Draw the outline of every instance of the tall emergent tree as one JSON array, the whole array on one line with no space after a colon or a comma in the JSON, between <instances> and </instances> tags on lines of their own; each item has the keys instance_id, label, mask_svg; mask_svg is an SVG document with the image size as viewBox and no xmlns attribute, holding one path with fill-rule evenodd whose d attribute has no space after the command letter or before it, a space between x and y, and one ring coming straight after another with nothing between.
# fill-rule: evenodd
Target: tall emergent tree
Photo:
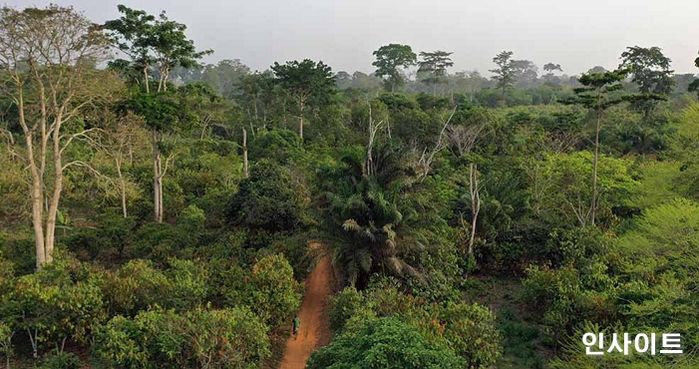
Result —
<instances>
[{"instance_id":1,"label":"tall emergent tree","mask_svg":"<svg viewBox=\"0 0 699 369\"><path fill-rule=\"evenodd\" d=\"M531 61L527 60L512 60L511 65L515 73L515 80L519 86L525 87L529 87L536 82L538 75L538 69L536 65Z\"/></svg>"},{"instance_id":2,"label":"tall emergent tree","mask_svg":"<svg viewBox=\"0 0 699 369\"><path fill-rule=\"evenodd\" d=\"M629 47L621 55L622 62L619 68L624 69L628 69L632 75L632 81L638 85L641 96L632 103L635 108L643 113L645 119L648 119L657 105L658 101L664 99L672 90L674 84L673 75L674 70L670 70L671 60L664 55L659 47L644 48L637 46Z\"/></svg>"},{"instance_id":3,"label":"tall emergent tree","mask_svg":"<svg viewBox=\"0 0 699 369\"><path fill-rule=\"evenodd\" d=\"M53 260L56 224L63 187L64 172L67 168L84 165L81 161L64 162L67 149L72 142L83 137L92 129L83 126L82 116L86 107L99 98L109 97L115 84L109 73L95 69L94 64L105 59L108 49L108 40L88 19L69 8L52 5L45 8L28 8L21 11L7 7L0 9L0 63L3 93L9 97L16 110L16 117L23 138L15 140L13 131L4 132L10 139L10 150L26 164L30 184L28 191L32 206L32 220L36 250L36 267L40 268Z\"/></svg>"},{"instance_id":4,"label":"tall emergent tree","mask_svg":"<svg viewBox=\"0 0 699 369\"><path fill-rule=\"evenodd\" d=\"M561 65L550 62L543 66L544 71L550 74L554 74L552 73L556 71L562 72L563 71Z\"/></svg>"},{"instance_id":5,"label":"tall emergent tree","mask_svg":"<svg viewBox=\"0 0 699 369\"><path fill-rule=\"evenodd\" d=\"M696 92L698 95L699 97L699 79L696 79L692 81L688 87L688 90L691 92ZM698 56L695 60L695 65L698 69L699 67L699 58Z\"/></svg>"},{"instance_id":6,"label":"tall emergent tree","mask_svg":"<svg viewBox=\"0 0 699 369\"><path fill-rule=\"evenodd\" d=\"M584 86L575 89L576 97L566 102L580 104L589 110L592 114L595 120L595 129L593 167L592 174L592 190L590 207L588 211L587 216L582 218L583 226L589 219L589 224L595 225L599 197L598 182L598 170L600 146L600 134L602 127L602 121L605 111L610 107L629 99L630 95L624 95L620 93L615 93L622 89L621 81L625 79L628 74L628 70L618 70L599 73L592 73L584 74L579 78L579 82Z\"/></svg>"},{"instance_id":7,"label":"tall emergent tree","mask_svg":"<svg viewBox=\"0 0 699 369\"><path fill-rule=\"evenodd\" d=\"M421 75L421 81L433 85L433 94L436 95L436 88L438 84L446 82L447 72L447 68L448 68L454 65L450 57L453 53L439 50L432 52L420 52L421 61L418 61L418 74Z\"/></svg>"},{"instance_id":8,"label":"tall emergent tree","mask_svg":"<svg viewBox=\"0 0 699 369\"><path fill-rule=\"evenodd\" d=\"M501 95L503 99L507 91L513 86L516 75L516 71L512 63L511 56L512 58L513 52L511 51L503 51L494 57L493 61L498 67L489 71L495 74L493 77L497 84L497 88L501 90Z\"/></svg>"},{"instance_id":9,"label":"tall emergent tree","mask_svg":"<svg viewBox=\"0 0 699 369\"><path fill-rule=\"evenodd\" d=\"M384 79L385 88L391 92L395 92L396 88L402 86L405 82L404 76L400 68L406 68L416 63L417 57L409 45L394 44L390 44L381 47L372 53L377 59L371 64L376 67L375 75Z\"/></svg>"},{"instance_id":10,"label":"tall emergent tree","mask_svg":"<svg viewBox=\"0 0 699 369\"><path fill-rule=\"evenodd\" d=\"M130 59L117 59L109 63L111 68L119 70L134 83L141 87L140 93L149 96L139 96L137 105L150 111L146 112L136 112L147 118L145 123L151 128L152 138L154 175L153 180L154 210L154 218L156 222L163 222L163 191L162 182L167 170L167 160L163 163L162 150L167 132L172 129L172 121L152 120L172 116L171 106L163 107L158 104L171 100L158 95L166 95L168 91L168 81L170 73L174 67L190 68L197 66L197 61L213 51L196 51L193 41L185 36L186 25L168 19L164 11L157 17L140 10L131 9L119 4L118 9L122 16L118 19L107 21L104 26L115 46ZM158 80L155 89L151 89L151 79Z\"/></svg>"},{"instance_id":11,"label":"tall emergent tree","mask_svg":"<svg viewBox=\"0 0 699 369\"><path fill-rule=\"evenodd\" d=\"M289 61L284 65L275 62L271 69L275 74L276 82L292 94L298 106L299 112L299 137L303 140L303 134L304 116L307 105L311 99L323 100L333 93L335 88L335 83L331 69L321 61L315 62L305 58L303 61Z\"/></svg>"}]
</instances>

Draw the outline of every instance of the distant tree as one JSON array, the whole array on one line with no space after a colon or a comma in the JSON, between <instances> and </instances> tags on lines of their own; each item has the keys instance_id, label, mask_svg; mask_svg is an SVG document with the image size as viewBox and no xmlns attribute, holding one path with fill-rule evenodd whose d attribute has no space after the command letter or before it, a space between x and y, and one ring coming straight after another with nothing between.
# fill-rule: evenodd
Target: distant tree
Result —
<instances>
[{"instance_id":1,"label":"distant tree","mask_svg":"<svg viewBox=\"0 0 699 369\"><path fill-rule=\"evenodd\" d=\"M420 61L418 61L418 74L422 76L421 81L428 84L432 84L433 88L433 94L436 95L436 88L438 84L447 82L447 68L448 68L454 65L450 57L453 53L439 50L432 52L420 52Z\"/></svg>"},{"instance_id":2,"label":"distant tree","mask_svg":"<svg viewBox=\"0 0 699 369\"><path fill-rule=\"evenodd\" d=\"M628 76L628 71L624 70L611 71L611 72L583 74L578 81L584 86L575 89L575 98L568 100L567 103L574 103L582 105L592 113L595 119L595 130L594 151L592 175L592 194L590 207L586 213L581 218L581 224L585 225L589 218L589 223L594 226L595 224L599 196L598 181L598 166L600 154L600 134L602 127L602 119L605 111L612 106L616 105L626 100L629 97L614 93L623 88L621 82Z\"/></svg>"},{"instance_id":3,"label":"distant tree","mask_svg":"<svg viewBox=\"0 0 699 369\"><path fill-rule=\"evenodd\" d=\"M699 79L694 79L696 80L692 81L688 87L688 91L692 92L696 92L699 97ZM698 56L695 60L695 65L698 69L699 67L699 58Z\"/></svg>"},{"instance_id":4,"label":"distant tree","mask_svg":"<svg viewBox=\"0 0 699 369\"><path fill-rule=\"evenodd\" d=\"M545 73L543 76L544 81L550 84L559 84L561 81L561 79L553 74L557 71L561 72L563 71L561 65L549 62L542 67ZM555 100L555 94L554 97Z\"/></svg>"},{"instance_id":5,"label":"distant tree","mask_svg":"<svg viewBox=\"0 0 699 369\"><path fill-rule=\"evenodd\" d=\"M266 130L269 119L270 112L273 108L275 101L283 97L275 86L274 75L269 71L263 72L254 72L243 77L241 83L241 92L237 99L244 109L249 121L249 125L253 136L255 136L258 130Z\"/></svg>"},{"instance_id":6,"label":"distant tree","mask_svg":"<svg viewBox=\"0 0 699 369\"><path fill-rule=\"evenodd\" d=\"M518 83L528 87L530 85L535 82L538 76L538 69L536 65L531 61L527 60L512 60L511 65L515 73L515 79Z\"/></svg>"},{"instance_id":7,"label":"distant tree","mask_svg":"<svg viewBox=\"0 0 699 369\"><path fill-rule=\"evenodd\" d=\"M176 67L191 68L197 66L197 61L213 51L196 51L193 41L185 36L186 25L168 19L164 11L157 18L142 11L129 8L119 4L118 9L122 16L117 19L108 21L104 24L104 28L116 47L131 59L130 60L118 59L110 62L109 66L117 70L142 87L146 95L151 95L150 80L153 76L158 80L156 94L167 93L169 74ZM153 182L154 208L154 220L159 223L163 221L163 192L162 181L167 169L168 159L164 166L161 150L164 144L164 136L170 129L171 118L164 121L158 119L172 117L170 106L158 106L158 104L167 102L168 98L149 96L141 96L137 104L148 112L140 111L152 119L145 119L152 132L152 140L154 168Z\"/></svg>"},{"instance_id":8,"label":"distant tree","mask_svg":"<svg viewBox=\"0 0 699 369\"><path fill-rule=\"evenodd\" d=\"M352 77L348 72L344 71L339 71L339 72L335 74L334 78L338 89L342 90L346 89L350 87L352 81Z\"/></svg>"},{"instance_id":9,"label":"distant tree","mask_svg":"<svg viewBox=\"0 0 699 369\"><path fill-rule=\"evenodd\" d=\"M607 69L601 66L596 66L588 70L587 74L599 73L603 73L607 72Z\"/></svg>"},{"instance_id":10,"label":"distant tree","mask_svg":"<svg viewBox=\"0 0 699 369\"><path fill-rule=\"evenodd\" d=\"M405 83L405 79L400 68L406 68L416 63L417 56L408 45L394 44L390 44L381 47L372 54L376 56L376 60L371 64L376 67L375 75L384 79L385 87L389 91L393 92Z\"/></svg>"},{"instance_id":11,"label":"distant tree","mask_svg":"<svg viewBox=\"0 0 699 369\"><path fill-rule=\"evenodd\" d=\"M497 88L501 90L501 96L503 99L507 91L512 87L516 77L516 71L511 59L513 52L509 51L503 51L494 57L493 61L497 66L497 68L488 70L496 75L492 78L497 82Z\"/></svg>"},{"instance_id":12,"label":"distant tree","mask_svg":"<svg viewBox=\"0 0 699 369\"><path fill-rule=\"evenodd\" d=\"M208 84L198 82L185 85L178 88L178 98L180 109L180 120L186 122L192 126L200 129L200 139L204 139L210 133L212 126L223 126L227 121L231 108L231 104L221 96Z\"/></svg>"},{"instance_id":13,"label":"distant tree","mask_svg":"<svg viewBox=\"0 0 699 369\"><path fill-rule=\"evenodd\" d=\"M111 38L116 48L128 56L131 60L117 59L110 62L110 66L116 69L120 69L128 75L136 76L127 69L138 71L142 75L135 82L142 84L146 92L150 94L150 77L157 77L157 92L167 90L167 85L172 69L176 67L190 68L198 66L198 60L213 51L209 50L196 51L193 41L188 39L185 34L186 25L168 19L165 12L161 12L158 17L148 14L144 11L131 9L123 5L118 5L118 11L123 14L120 18L105 22L104 27L107 33Z\"/></svg>"},{"instance_id":14,"label":"distant tree","mask_svg":"<svg viewBox=\"0 0 699 369\"><path fill-rule=\"evenodd\" d=\"M304 116L307 105L312 98L323 100L328 98L335 90L335 83L330 67L326 65L321 61L315 62L309 59L301 61L290 61L283 65L275 62L271 69L275 74L276 82L293 95L298 105L299 113L299 137L303 139L303 134Z\"/></svg>"},{"instance_id":15,"label":"distant tree","mask_svg":"<svg viewBox=\"0 0 699 369\"><path fill-rule=\"evenodd\" d=\"M223 59L214 64L208 64L192 67L175 66L170 72L170 78L173 83L180 84L187 84L199 82L204 82L209 85L219 94L232 100L242 93L241 89L242 79L251 72L249 67L244 64L238 59Z\"/></svg>"},{"instance_id":16,"label":"distant tree","mask_svg":"<svg viewBox=\"0 0 699 369\"><path fill-rule=\"evenodd\" d=\"M660 99L664 99L672 90L674 82L672 76L674 71L670 70L671 60L664 55L659 47L644 48L637 46L627 48L621 55L622 62L619 68L629 70L632 76L632 81L638 85L640 93L646 98L639 98L633 101L633 106L643 113L645 119L649 118Z\"/></svg>"},{"instance_id":17,"label":"distant tree","mask_svg":"<svg viewBox=\"0 0 699 369\"><path fill-rule=\"evenodd\" d=\"M549 62L543 66L544 71L551 74L556 71L558 71L562 72L562 69L560 64L556 64Z\"/></svg>"}]
</instances>

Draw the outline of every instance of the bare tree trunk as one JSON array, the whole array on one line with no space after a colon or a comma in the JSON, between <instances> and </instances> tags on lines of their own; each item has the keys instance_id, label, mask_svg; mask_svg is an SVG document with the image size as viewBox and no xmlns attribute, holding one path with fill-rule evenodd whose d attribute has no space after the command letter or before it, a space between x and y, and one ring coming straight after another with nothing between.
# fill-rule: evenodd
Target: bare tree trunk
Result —
<instances>
[{"instance_id":1,"label":"bare tree trunk","mask_svg":"<svg viewBox=\"0 0 699 369\"><path fill-rule=\"evenodd\" d=\"M63 179L63 168L60 143L60 130L62 123L62 117L60 112L57 116L53 133L54 177L53 190L47 215L46 226L45 255L45 262L50 264L53 260L53 252L55 241L55 228L58 208L63 187L62 185Z\"/></svg>"},{"instance_id":2,"label":"bare tree trunk","mask_svg":"<svg viewBox=\"0 0 699 369\"><path fill-rule=\"evenodd\" d=\"M244 174L245 178L249 178L248 152L247 141L247 133L245 128L242 129L243 135L243 144L242 146L243 150L243 154Z\"/></svg>"},{"instance_id":3,"label":"bare tree trunk","mask_svg":"<svg viewBox=\"0 0 699 369\"><path fill-rule=\"evenodd\" d=\"M124 218L128 217L127 209L126 194L126 183L121 169L122 165L122 160L120 156L122 154L117 154L115 158L115 165L119 181L119 186L121 202L122 214Z\"/></svg>"},{"instance_id":4,"label":"bare tree trunk","mask_svg":"<svg viewBox=\"0 0 699 369\"><path fill-rule=\"evenodd\" d=\"M303 120L304 108L304 104L303 100L301 100L299 105L300 105L299 125L299 137L300 137L302 141L304 137L303 132Z\"/></svg>"},{"instance_id":5,"label":"bare tree trunk","mask_svg":"<svg viewBox=\"0 0 699 369\"><path fill-rule=\"evenodd\" d=\"M160 155L158 159L158 170L159 174L157 182L159 189L158 193L159 197L158 206L159 204L158 217L158 223L162 223L164 216L164 208L163 193L164 195L163 186L163 180L164 174L162 166L162 156Z\"/></svg>"},{"instance_id":6,"label":"bare tree trunk","mask_svg":"<svg viewBox=\"0 0 699 369\"><path fill-rule=\"evenodd\" d=\"M468 255L473 257L473 246L475 241L477 221L481 204L479 190L479 181L478 177L477 166L474 162L469 165L469 189L471 197L471 231L468 249Z\"/></svg>"},{"instance_id":7,"label":"bare tree trunk","mask_svg":"<svg viewBox=\"0 0 699 369\"><path fill-rule=\"evenodd\" d=\"M149 94L150 92L149 84L148 71L148 67L147 65L143 67L144 84L146 93Z\"/></svg>"},{"instance_id":8,"label":"bare tree trunk","mask_svg":"<svg viewBox=\"0 0 699 369\"><path fill-rule=\"evenodd\" d=\"M157 132L154 130L152 134L153 136L152 142L153 146L153 167L154 171L153 176L153 184L154 206L154 221L158 223L162 222L161 206L160 202L162 198L161 196L162 186L160 168L161 156L158 145Z\"/></svg>"},{"instance_id":9,"label":"bare tree trunk","mask_svg":"<svg viewBox=\"0 0 699 369\"><path fill-rule=\"evenodd\" d=\"M257 105L258 96L256 93L253 101L254 107L254 113L255 121L257 124L258 118L258 103Z\"/></svg>"},{"instance_id":10,"label":"bare tree trunk","mask_svg":"<svg viewBox=\"0 0 699 369\"><path fill-rule=\"evenodd\" d=\"M38 271L46 262L45 251L44 247L45 243L43 224L43 194L42 183L33 158L33 149L31 136L31 132L26 138L28 148L29 152L28 156L30 160L30 170L32 174L31 194L32 206L32 221L35 239L36 259L36 267Z\"/></svg>"},{"instance_id":11,"label":"bare tree trunk","mask_svg":"<svg viewBox=\"0 0 699 369\"><path fill-rule=\"evenodd\" d=\"M595 147L593 163L592 193L591 206L590 211L591 217L590 217L592 226L595 226L596 214L598 203L597 205L598 191L597 185L598 175L599 151L599 139L601 127L601 112L597 112L597 116L595 132Z\"/></svg>"}]
</instances>

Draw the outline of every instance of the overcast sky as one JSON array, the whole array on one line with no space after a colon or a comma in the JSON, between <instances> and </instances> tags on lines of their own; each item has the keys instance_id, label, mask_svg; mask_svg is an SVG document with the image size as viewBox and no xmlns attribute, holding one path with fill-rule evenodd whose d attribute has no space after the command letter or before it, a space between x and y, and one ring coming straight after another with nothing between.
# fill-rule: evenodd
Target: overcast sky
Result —
<instances>
[{"instance_id":1,"label":"overcast sky","mask_svg":"<svg viewBox=\"0 0 699 369\"><path fill-rule=\"evenodd\" d=\"M539 67L548 62L560 63L567 74L577 74L596 65L613 68L619 64L619 56L626 46L660 46L671 60L677 73L699 73L693 62L699 49L699 0L369 0L219 0L144 0L140 1L124 0L7 0L6 4L17 7L44 6L50 2L62 5L72 5L98 23L118 17L116 5L120 3L154 13L166 10L170 18L187 25L189 34L199 49L212 49L216 52L207 58L208 63L223 59L239 59L253 69L265 70L272 62L308 58L323 61L335 70L372 72L372 52L382 45L390 43L410 44L415 52L441 49L453 52L454 67L451 71L476 70L487 75L492 66L491 58L501 50L512 50L516 58L533 60Z\"/></svg>"}]
</instances>

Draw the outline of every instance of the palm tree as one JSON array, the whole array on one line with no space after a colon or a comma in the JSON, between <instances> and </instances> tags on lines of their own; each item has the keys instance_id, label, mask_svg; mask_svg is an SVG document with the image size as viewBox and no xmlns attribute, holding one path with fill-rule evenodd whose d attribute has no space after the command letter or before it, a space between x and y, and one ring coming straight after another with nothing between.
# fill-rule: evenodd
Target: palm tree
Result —
<instances>
[{"instance_id":1,"label":"palm tree","mask_svg":"<svg viewBox=\"0 0 699 369\"><path fill-rule=\"evenodd\" d=\"M365 286L370 275L374 273L383 273L401 277L406 276L420 277L420 273L403 258L410 246L400 235L403 216L399 209L400 197L408 187L409 172L402 163L402 151L391 145L384 144L376 147L372 154L371 170L367 170L367 154L358 152L346 155L342 160L344 166L332 174L335 179L333 186L326 194L326 229L332 238L333 261L344 271L348 282L361 288Z\"/></svg>"}]
</instances>

